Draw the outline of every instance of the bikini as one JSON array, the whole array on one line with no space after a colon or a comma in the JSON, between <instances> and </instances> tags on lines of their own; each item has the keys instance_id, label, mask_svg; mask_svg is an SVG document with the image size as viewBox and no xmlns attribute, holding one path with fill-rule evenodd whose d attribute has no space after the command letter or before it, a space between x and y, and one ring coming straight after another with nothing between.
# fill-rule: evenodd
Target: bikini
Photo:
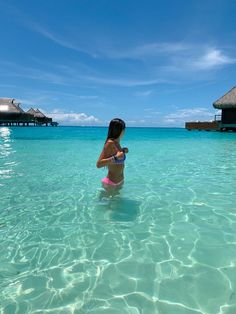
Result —
<instances>
[{"instance_id":1,"label":"bikini","mask_svg":"<svg viewBox=\"0 0 236 314\"><path fill-rule=\"evenodd\" d=\"M102 179L102 183L106 185L109 185L114 187L119 186L125 181L123 180L119 181L121 182L116 183L111 180L107 177L106 177ZM119 159L115 156L114 155L114 159L113 163L116 164L124 164L125 158L126 160L126 156L124 153L123 158Z\"/></svg>"},{"instance_id":2,"label":"bikini","mask_svg":"<svg viewBox=\"0 0 236 314\"><path fill-rule=\"evenodd\" d=\"M117 164L124 164L125 158L126 160L126 156L124 153L123 158L119 159L115 156L114 157L114 163Z\"/></svg>"},{"instance_id":3,"label":"bikini","mask_svg":"<svg viewBox=\"0 0 236 314\"><path fill-rule=\"evenodd\" d=\"M107 177L106 177L102 179L102 183L105 185L107 185L115 187L119 186L125 181L123 180L119 181L121 182L115 183L112 181Z\"/></svg>"}]
</instances>

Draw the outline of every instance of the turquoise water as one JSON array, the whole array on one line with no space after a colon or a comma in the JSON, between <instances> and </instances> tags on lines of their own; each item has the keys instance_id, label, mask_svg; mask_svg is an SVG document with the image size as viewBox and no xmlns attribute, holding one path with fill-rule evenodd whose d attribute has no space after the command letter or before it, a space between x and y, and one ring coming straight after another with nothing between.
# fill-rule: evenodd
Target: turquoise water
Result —
<instances>
[{"instance_id":1,"label":"turquoise water","mask_svg":"<svg viewBox=\"0 0 236 314\"><path fill-rule=\"evenodd\" d=\"M122 146L128 146L130 151L126 159L125 184L119 194L109 195L101 188L100 179L106 175L106 169L96 169L95 165L107 132L106 128L73 127L43 128L16 128L0 127L0 313L46 313L65 314L69 313L120 314L198 314L236 314L236 133L190 132L182 129L127 128Z\"/></svg>"}]
</instances>

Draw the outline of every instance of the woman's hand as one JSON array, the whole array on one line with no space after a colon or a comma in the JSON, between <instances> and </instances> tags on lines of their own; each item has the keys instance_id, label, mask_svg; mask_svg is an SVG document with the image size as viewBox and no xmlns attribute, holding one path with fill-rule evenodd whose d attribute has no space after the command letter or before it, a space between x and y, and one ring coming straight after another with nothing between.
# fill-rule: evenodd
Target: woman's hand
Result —
<instances>
[{"instance_id":1,"label":"woman's hand","mask_svg":"<svg viewBox=\"0 0 236 314\"><path fill-rule=\"evenodd\" d=\"M123 150L122 151L126 154L130 151L129 150L127 147L125 147L121 149Z\"/></svg>"},{"instance_id":2,"label":"woman's hand","mask_svg":"<svg viewBox=\"0 0 236 314\"><path fill-rule=\"evenodd\" d=\"M116 155L115 156L119 159L123 159L124 155L124 152L122 151L118 151Z\"/></svg>"}]
</instances>

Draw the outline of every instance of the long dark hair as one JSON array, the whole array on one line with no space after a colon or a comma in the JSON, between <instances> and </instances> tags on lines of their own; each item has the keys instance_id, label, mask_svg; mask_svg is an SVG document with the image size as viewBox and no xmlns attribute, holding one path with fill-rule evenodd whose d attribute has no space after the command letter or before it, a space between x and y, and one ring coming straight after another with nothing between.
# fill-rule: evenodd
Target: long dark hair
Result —
<instances>
[{"instance_id":1,"label":"long dark hair","mask_svg":"<svg viewBox=\"0 0 236 314\"><path fill-rule=\"evenodd\" d=\"M114 139L112 140L118 139L121 134L121 133L125 128L125 123L122 119L116 118L112 120L111 119L109 126L108 133L106 141L109 139Z\"/></svg>"}]
</instances>

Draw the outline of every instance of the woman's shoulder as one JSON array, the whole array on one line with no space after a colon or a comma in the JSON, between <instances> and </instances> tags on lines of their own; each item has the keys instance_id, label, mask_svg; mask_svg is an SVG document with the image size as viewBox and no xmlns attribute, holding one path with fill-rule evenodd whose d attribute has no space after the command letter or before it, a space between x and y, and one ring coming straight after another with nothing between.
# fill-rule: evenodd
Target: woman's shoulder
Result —
<instances>
[{"instance_id":1,"label":"woman's shoulder","mask_svg":"<svg viewBox=\"0 0 236 314\"><path fill-rule=\"evenodd\" d=\"M111 146L115 144L114 140L110 139L108 139L105 144L107 146Z\"/></svg>"},{"instance_id":2,"label":"woman's shoulder","mask_svg":"<svg viewBox=\"0 0 236 314\"><path fill-rule=\"evenodd\" d=\"M114 141L110 139L108 139L105 144L104 147L106 149L112 149L114 146Z\"/></svg>"}]
</instances>

